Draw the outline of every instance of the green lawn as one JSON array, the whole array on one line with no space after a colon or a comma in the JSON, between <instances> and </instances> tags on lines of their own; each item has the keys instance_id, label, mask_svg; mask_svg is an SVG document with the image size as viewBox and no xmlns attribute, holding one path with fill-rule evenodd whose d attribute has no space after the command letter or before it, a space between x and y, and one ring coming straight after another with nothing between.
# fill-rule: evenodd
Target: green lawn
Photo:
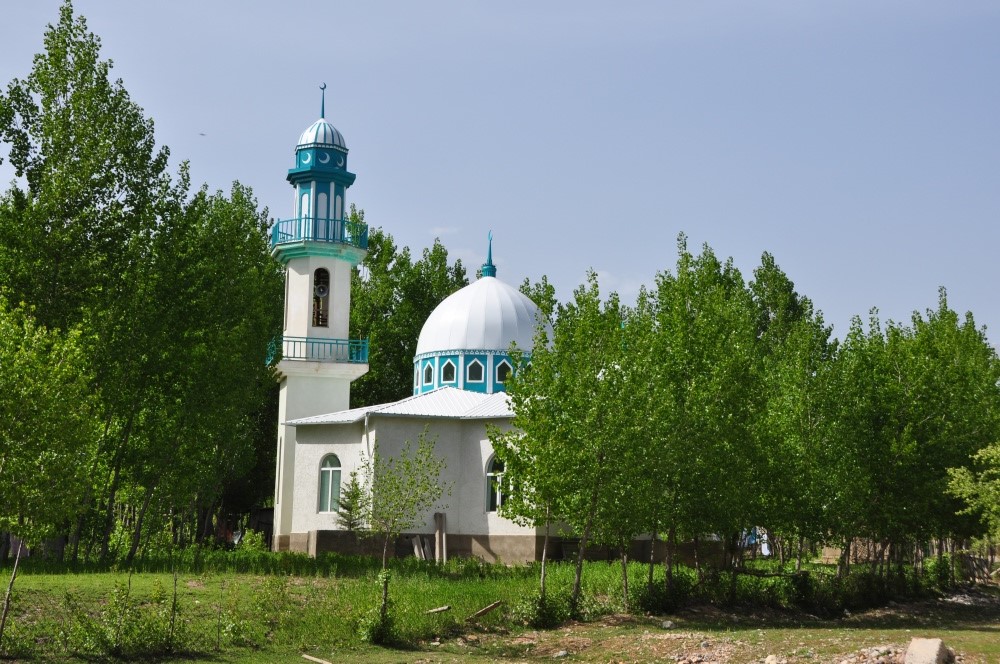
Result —
<instances>
[{"instance_id":1,"label":"green lawn","mask_svg":"<svg viewBox=\"0 0 1000 664\"><path fill-rule=\"evenodd\" d=\"M375 607L378 596L377 576L370 570L339 576L276 576L228 573L179 574L174 612L174 576L164 573L23 574L17 582L9 631L2 648L17 661L105 661L113 653L138 661L304 662L302 652L332 662L435 662L520 661L550 659L565 650L565 661L610 662L676 661L685 656L735 663L759 662L771 653L790 662L838 662L861 649L882 646L904 647L913 636L938 636L965 656L963 662L1000 662L1000 595L994 587L938 599L927 598L824 620L788 608L724 609L699 601L670 615L625 615L617 605L618 567L590 562L585 573L588 622L568 622L553 630L532 630L519 622L525 600L536 590L535 569L472 565L444 570L413 565L395 570L390 591L401 648L384 648L363 644L357 636L358 619ZM550 576L551 588L557 593L570 587L572 566L555 565ZM470 623L466 617L499 599L502 607ZM181 654L154 657L161 643L179 643ZM634 568L633 587L642 586L643 567ZM428 615L427 609L448 605L450 610ZM663 620L675 623L664 630Z\"/></svg>"}]
</instances>

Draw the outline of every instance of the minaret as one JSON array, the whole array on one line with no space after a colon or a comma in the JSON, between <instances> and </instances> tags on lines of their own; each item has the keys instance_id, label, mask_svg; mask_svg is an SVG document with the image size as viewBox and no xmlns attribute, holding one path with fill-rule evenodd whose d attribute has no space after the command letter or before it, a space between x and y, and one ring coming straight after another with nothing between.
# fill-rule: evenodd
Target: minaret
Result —
<instances>
[{"instance_id":1,"label":"minaret","mask_svg":"<svg viewBox=\"0 0 1000 664\"><path fill-rule=\"evenodd\" d=\"M368 371L368 340L348 340L349 326L351 272L367 254L368 226L345 218L345 193L357 176L346 169L348 149L340 132L325 119L325 83L322 92L320 118L302 133L295 151L295 166L288 171L287 178L295 190L293 218L274 223L271 239L272 255L286 267L283 337L281 341L282 360L277 365L280 385L273 542L274 550L288 549L288 535L295 531L293 520L296 430L283 424L290 420L348 409L350 383Z\"/></svg>"}]
</instances>

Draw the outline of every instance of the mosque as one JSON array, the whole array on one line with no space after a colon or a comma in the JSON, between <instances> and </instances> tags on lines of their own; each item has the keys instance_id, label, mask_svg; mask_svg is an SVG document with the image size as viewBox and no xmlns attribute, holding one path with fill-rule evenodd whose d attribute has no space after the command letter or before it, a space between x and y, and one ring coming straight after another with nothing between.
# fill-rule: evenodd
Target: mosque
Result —
<instances>
[{"instance_id":1,"label":"mosque","mask_svg":"<svg viewBox=\"0 0 1000 664\"><path fill-rule=\"evenodd\" d=\"M398 543L396 551L443 560L450 556L477 556L486 560L521 561L540 559L543 533L503 518L497 511L504 499L503 464L495 458L487 433L488 424L509 430L512 413L503 387L512 370L511 346L530 353L536 326L541 320L538 307L518 290L497 279L490 246L478 280L446 298L431 314L421 330L414 359L413 396L391 403L349 410L350 384L368 371L368 341L348 339L351 272L366 257L368 226L345 219L345 194L357 176L347 170L348 150L343 136L325 117L325 102L318 119L301 134L287 178L295 191L293 218L276 222L272 229L272 253L286 268L282 357L277 366L280 384L273 549L317 553L330 550L357 551L356 539L337 525L341 487L377 445L379 455L397 455L407 440L415 444L424 429L436 441L435 454L447 460L442 479L454 487L446 505Z\"/></svg>"}]
</instances>

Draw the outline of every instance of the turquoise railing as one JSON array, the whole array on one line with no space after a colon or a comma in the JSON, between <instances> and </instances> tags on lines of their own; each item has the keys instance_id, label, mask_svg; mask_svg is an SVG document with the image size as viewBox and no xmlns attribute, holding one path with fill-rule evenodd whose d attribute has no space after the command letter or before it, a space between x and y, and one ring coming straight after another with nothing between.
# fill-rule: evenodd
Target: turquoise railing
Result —
<instances>
[{"instance_id":1,"label":"turquoise railing","mask_svg":"<svg viewBox=\"0 0 1000 664\"><path fill-rule=\"evenodd\" d=\"M325 362L368 363L368 339L358 340L300 337L290 337L286 336L273 339L269 346L268 351L267 363L271 364L274 360L280 358L287 359Z\"/></svg>"},{"instance_id":2,"label":"turquoise railing","mask_svg":"<svg viewBox=\"0 0 1000 664\"><path fill-rule=\"evenodd\" d=\"M345 244L364 249L368 248L368 227L365 223L348 220L324 219L309 217L303 217L277 221L271 229L271 246L294 242L305 241L325 242Z\"/></svg>"}]
</instances>

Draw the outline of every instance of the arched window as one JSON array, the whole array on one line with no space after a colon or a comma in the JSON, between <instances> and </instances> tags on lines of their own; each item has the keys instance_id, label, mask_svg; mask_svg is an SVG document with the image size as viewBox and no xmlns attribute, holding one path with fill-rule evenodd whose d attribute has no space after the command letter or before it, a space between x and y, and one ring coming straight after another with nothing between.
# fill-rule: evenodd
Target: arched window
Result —
<instances>
[{"instance_id":1,"label":"arched window","mask_svg":"<svg viewBox=\"0 0 1000 664\"><path fill-rule=\"evenodd\" d=\"M487 512L496 512L503 502L503 498L504 488L503 483L504 463L494 455L489 461L486 468Z\"/></svg>"},{"instance_id":2,"label":"arched window","mask_svg":"<svg viewBox=\"0 0 1000 664\"><path fill-rule=\"evenodd\" d=\"M318 268L314 274L314 286L313 309L312 325L316 327L328 327L329 321L330 274L325 268Z\"/></svg>"},{"instance_id":3,"label":"arched window","mask_svg":"<svg viewBox=\"0 0 1000 664\"><path fill-rule=\"evenodd\" d=\"M312 216L310 206L310 197L308 193L303 193L300 200L300 218L308 218Z\"/></svg>"},{"instance_id":4,"label":"arched window","mask_svg":"<svg viewBox=\"0 0 1000 664\"><path fill-rule=\"evenodd\" d=\"M469 382L483 382L483 364L478 360L474 360L467 365L467 375L466 380Z\"/></svg>"},{"instance_id":5,"label":"arched window","mask_svg":"<svg viewBox=\"0 0 1000 664\"><path fill-rule=\"evenodd\" d=\"M448 359L442 367L442 383L451 383L455 382L456 372L455 364Z\"/></svg>"},{"instance_id":6,"label":"arched window","mask_svg":"<svg viewBox=\"0 0 1000 664\"><path fill-rule=\"evenodd\" d=\"M495 379L497 383L505 383L510 374L513 367L504 359L496 368L496 377Z\"/></svg>"},{"instance_id":7,"label":"arched window","mask_svg":"<svg viewBox=\"0 0 1000 664\"><path fill-rule=\"evenodd\" d=\"M338 456L331 454L323 458L320 469L319 488L319 512L335 512L339 510L340 487L341 481L341 466Z\"/></svg>"},{"instance_id":8,"label":"arched window","mask_svg":"<svg viewBox=\"0 0 1000 664\"><path fill-rule=\"evenodd\" d=\"M424 367L424 381L423 381L425 385L431 385L433 382L433 365L429 363Z\"/></svg>"}]
</instances>

